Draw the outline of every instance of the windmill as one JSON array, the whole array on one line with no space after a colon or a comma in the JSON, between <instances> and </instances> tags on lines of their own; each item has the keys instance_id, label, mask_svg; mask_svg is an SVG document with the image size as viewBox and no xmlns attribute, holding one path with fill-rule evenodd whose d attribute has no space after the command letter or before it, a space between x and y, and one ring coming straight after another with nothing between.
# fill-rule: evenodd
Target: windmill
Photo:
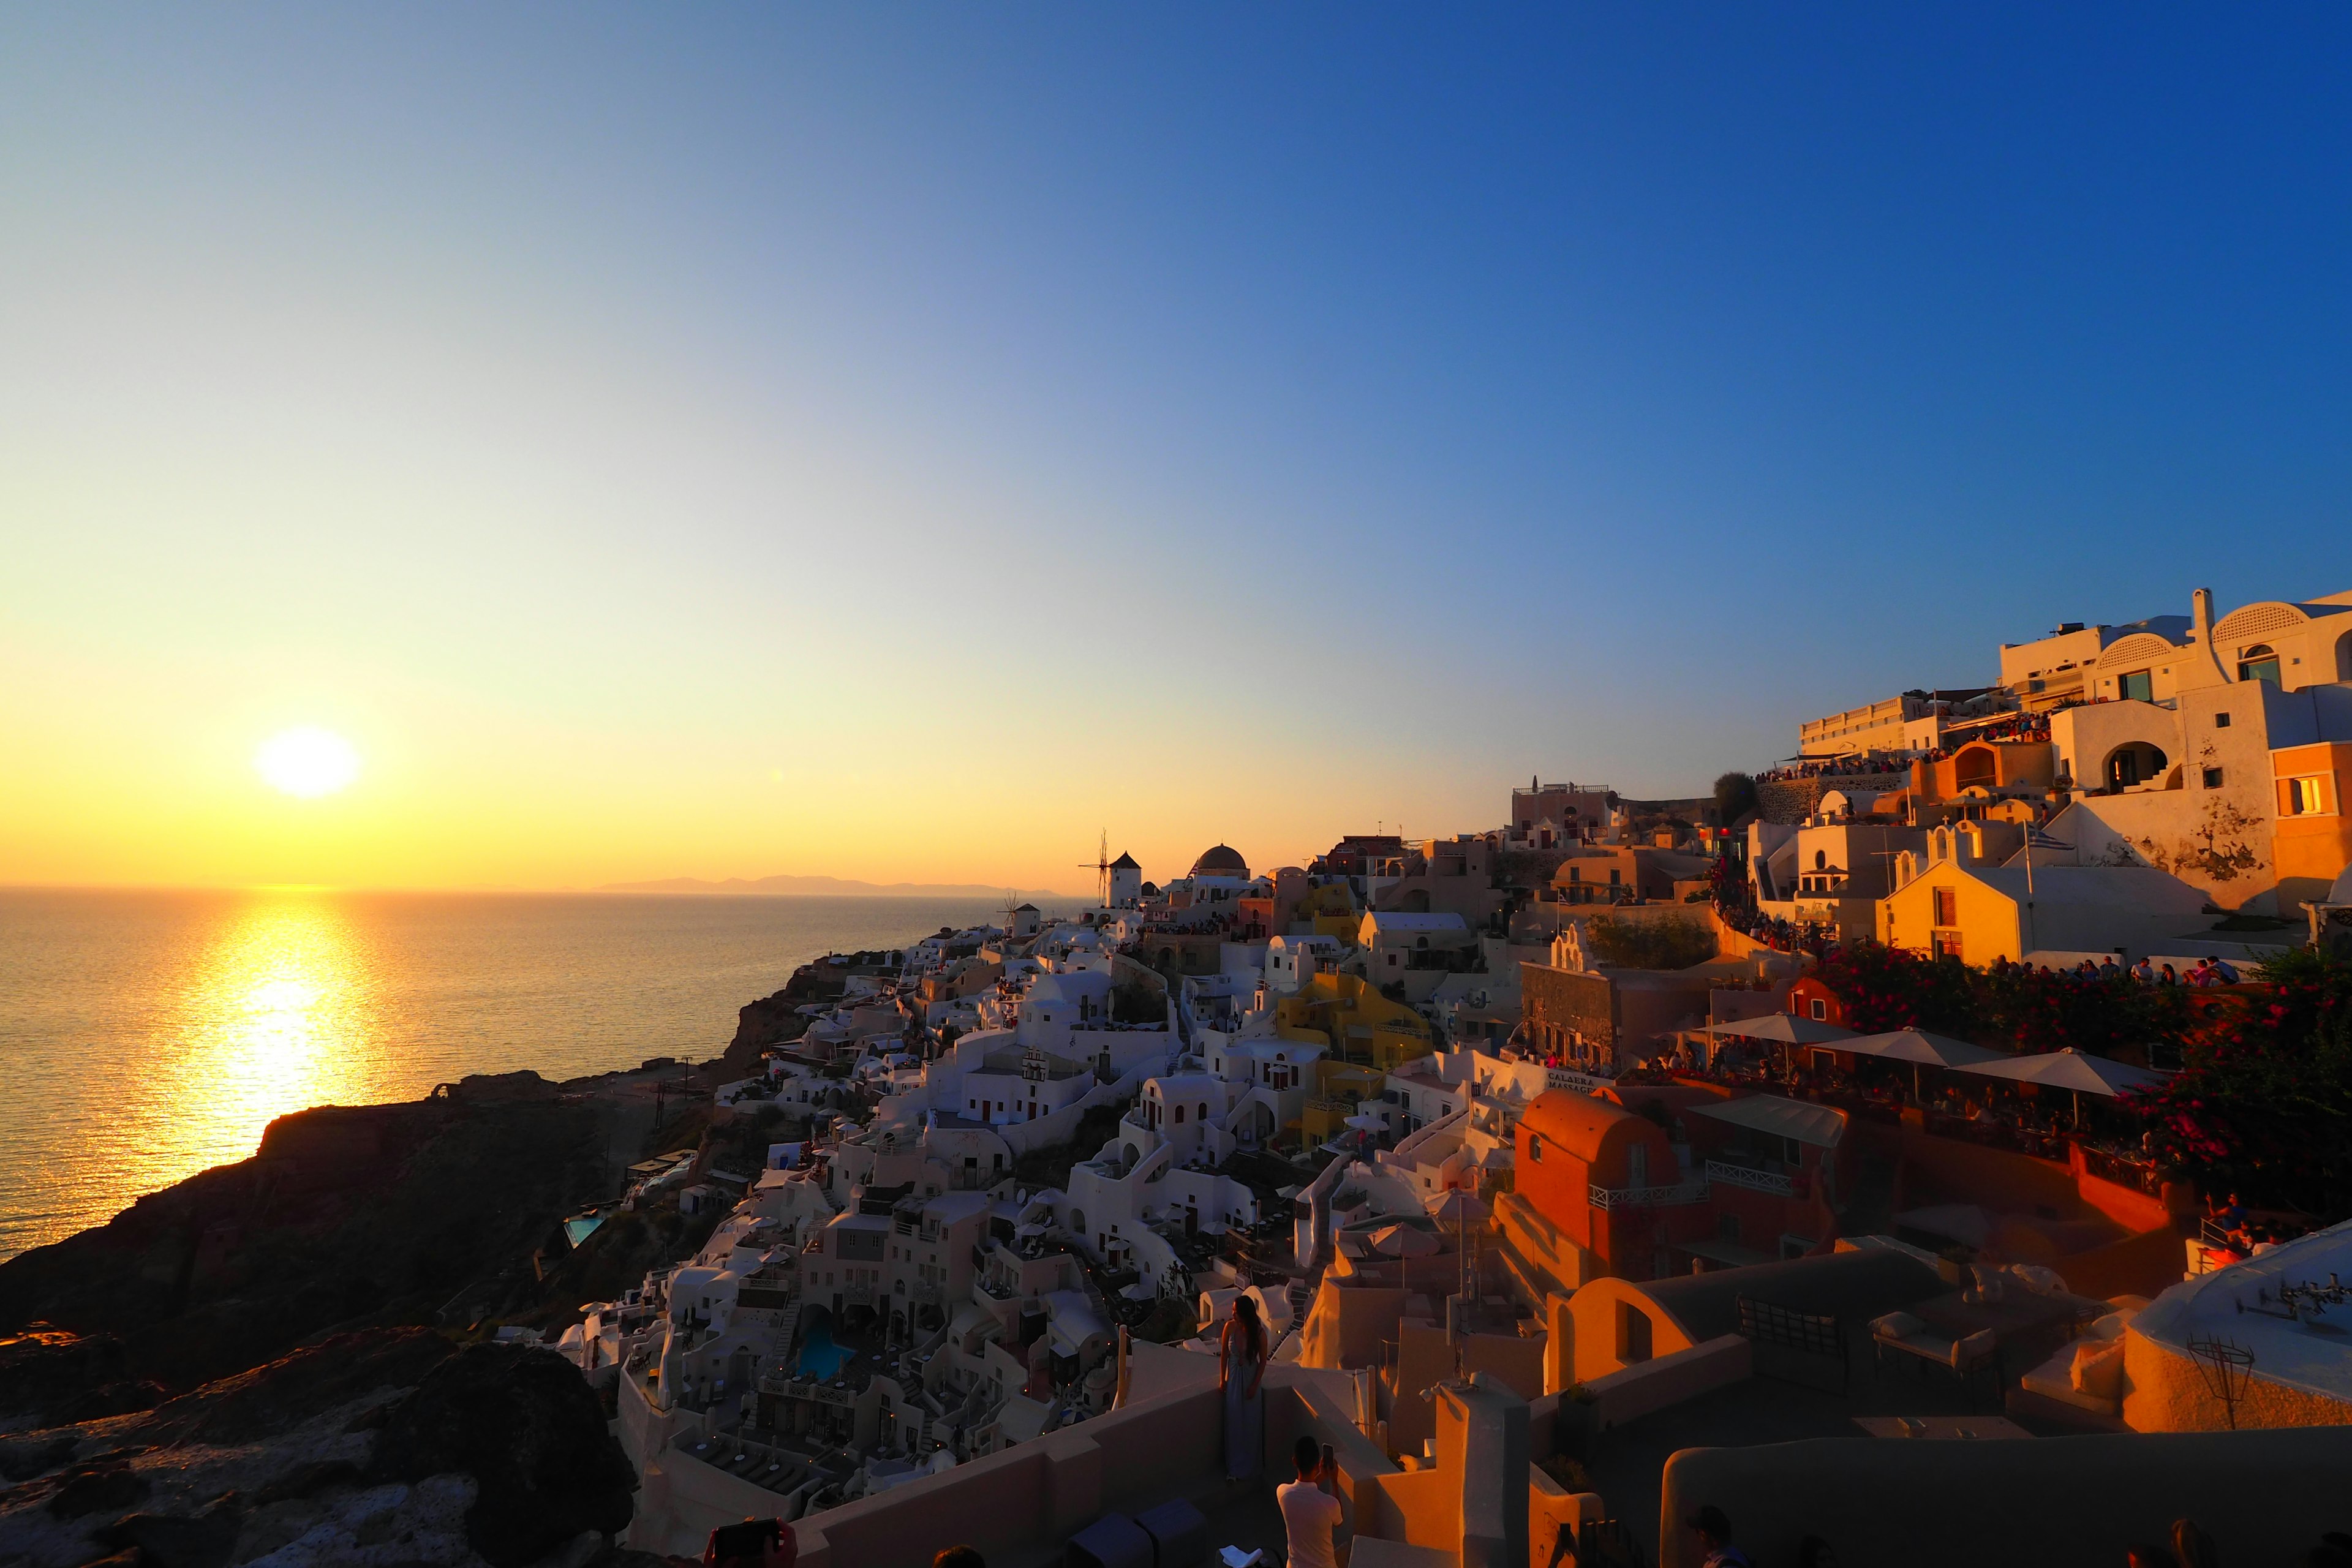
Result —
<instances>
[{"instance_id":1,"label":"windmill","mask_svg":"<svg viewBox=\"0 0 2352 1568\"><path fill-rule=\"evenodd\" d=\"M1008 889L1002 912L1005 935L1009 938L1013 937L1017 925L1017 914L1020 905L1019 893L1014 889Z\"/></svg>"},{"instance_id":2,"label":"windmill","mask_svg":"<svg viewBox=\"0 0 2352 1568\"><path fill-rule=\"evenodd\" d=\"M1102 832L1097 861L1092 867L1097 871L1098 884L1098 905L1106 909L1111 904L1111 876L1112 863L1108 854L1107 829ZM1079 863L1079 868L1087 868L1088 863Z\"/></svg>"}]
</instances>

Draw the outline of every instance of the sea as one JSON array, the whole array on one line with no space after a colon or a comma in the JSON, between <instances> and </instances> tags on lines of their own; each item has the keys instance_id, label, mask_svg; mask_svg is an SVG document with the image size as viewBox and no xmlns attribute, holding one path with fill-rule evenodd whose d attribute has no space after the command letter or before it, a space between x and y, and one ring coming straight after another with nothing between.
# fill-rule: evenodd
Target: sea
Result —
<instances>
[{"instance_id":1,"label":"sea","mask_svg":"<svg viewBox=\"0 0 2352 1568\"><path fill-rule=\"evenodd\" d=\"M161 891L0 889L0 1259L105 1221L141 1195L252 1152L270 1119L310 1106L410 1100L466 1075L530 1068L554 1079L631 1068L652 1057L710 1058L728 1045L741 1005L781 989L798 965L831 952L899 946L940 929L987 922L1002 900L891 897L352 893L323 890Z\"/></svg>"}]
</instances>

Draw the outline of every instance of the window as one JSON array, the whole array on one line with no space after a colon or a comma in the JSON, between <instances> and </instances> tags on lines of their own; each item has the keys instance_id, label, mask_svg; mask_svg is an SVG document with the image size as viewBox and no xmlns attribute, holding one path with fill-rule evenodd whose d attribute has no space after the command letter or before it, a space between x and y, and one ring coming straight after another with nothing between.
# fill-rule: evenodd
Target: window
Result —
<instances>
[{"instance_id":1,"label":"window","mask_svg":"<svg viewBox=\"0 0 2352 1568\"><path fill-rule=\"evenodd\" d=\"M2284 806L2287 815L2305 815L2325 813L2330 809L2326 803L2326 776L2290 779L2284 782Z\"/></svg>"},{"instance_id":2,"label":"window","mask_svg":"<svg viewBox=\"0 0 2352 1568\"><path fill-rule=\"evenodd\" d=\"M2214 728L2219 729L2225 729L2231 727L2231 715L2225 711L2216 712L2214 719Z\"/></svg>"},{"instance_id":3,"label":"window","mask_svg":"<svg viewBox=\"0 0 2352 1568\"><path fill-rule=\"evenodd\" d=\"M2148 701L2152 700L2152 683L2150 671L2145 669L2122 675L2119 684L2119 695L2123 700Z\"/></svg>"},{"instance_id":4,"label":"window","mask_svg":"<svg viewBox=\"0 0 2352 1568\"><path fill-rule=\"evenodd\" d=\"M1742 1234L1740 1218L1737 1214L1724 1213L1718 1215L1718 1238L1723 1242L1737 1245L1740 1242Z\"/></svg>"},{"instance_id":5,"label":"window","mask_svg":"<svg viewBox=\"0 0 2352 1568\"><path fill-rule=\"evenodd\" d=\"M2222 787L2224 777L2224 770L2220 767L2205 767L2201 773L2203 787L2210 789L2217 789Z\"/></svg>"},{"instance_id":6,"label":"window","mask_svg":"<svg viewBox=\"0 0 2352 1568\"><path fill-rule=\"evenodd\" d=\"M1823 869L1826 866L1826 855L1824 850L1817 849L1815 853L1815 870Z\"/></svg>"},{"instance_id":7,"label":"window","mask_svg":"<svg viewBox=\"0 0 2352 1568\"><path fill-rule=\"evenodd\" d=\"M1647 1314L1631 1303L1620 1303L1618 1318L1618 1360L1628 1364L1647 1362L1653 1354L1653 1325Z\"/></svg>"},{"instance_id":8,"label":"window","mask_svg":"<svg viewBox=\"0 0 2352 1568\"><path fill-rule=\"evenodd\" d=\"M1934 925L1945 927L1957 926L1957 889L1950 888L1933 889L1934 910L1933 918Z\"/></svg>"},{"instance_id":9,"label":"window","mask_svg":"<svg viewBox=\"0 0 2352 1568\"><path fill-rule=\"evenodd\" d=\"M1826 1021L1826 1003L1824 999L1815 998L1810 1002L1810 1017L1816 1021Z\"/></svg>"},{"instance_id":10,"label":"window","mask_svg":"<svg viewBox=\"0 0 2352 1568\"><path fill-rule=\"evenodd\" d=\"M1542 1142L1540 1136L1531 1133L1528 1139L1528 1157L1531 1163L1542 1163Z\"/></svg>"},{"instance_id":11,"label":"window","mask_svg":"<svg viewBox=\"0 0 2352 1568\"><path fill-rule=\"evenodd\" d=\"M1622 884L1622 869L1612 868L1610 873L1610 885L1617 886Z\"/></svg>"},{"instance_id":12,"label":"window","mask_svg":"<svg viewBox=\"0 0 2352 1568\"><path fill-rule=\"evenodd\" d=\"M1934 956L1940 958L1948 957L1957 961L1964 962L1962 939L1960 933L1954 931L1937 931L1931 936L1931 947Z\"/></svg>"},{"instance_id":13,"label":"window","mask_svg":"<svg viewBox=\"0 0 2352 1568\"><path fill-rule=\"evenodd\" d=\"M2255 644L2242 650L2238 669L2238 679L2242 681L2266 681L2273 685L2282 684L2280 660L2275 652L2268 645Z\"/></svg>"}]
</instances>

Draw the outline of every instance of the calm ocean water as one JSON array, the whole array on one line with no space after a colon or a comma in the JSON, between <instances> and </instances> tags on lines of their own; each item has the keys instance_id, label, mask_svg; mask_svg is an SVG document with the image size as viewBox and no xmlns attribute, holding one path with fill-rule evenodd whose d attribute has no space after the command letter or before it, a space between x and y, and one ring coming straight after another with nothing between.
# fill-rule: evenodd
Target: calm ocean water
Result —
<instances>
[{"instance_id":1,"label":"calm ocean water","mask_svg":"<svg viewBox=\"0 0 2352 1568\"><path fill-rule=\"evenodd\" d=\"M986 921L997 906L982 899L0 890L0 1258L103 1221L141 1194L252 1152L270 1118L311 1105L411 1100L467 1073L531 1068L554 1079L635 1066L648 1056L716 1056L732 1036L740 1005L781 988L798 964L830 951L897 945L936 929Z\"/></svg>"}]
</instances>

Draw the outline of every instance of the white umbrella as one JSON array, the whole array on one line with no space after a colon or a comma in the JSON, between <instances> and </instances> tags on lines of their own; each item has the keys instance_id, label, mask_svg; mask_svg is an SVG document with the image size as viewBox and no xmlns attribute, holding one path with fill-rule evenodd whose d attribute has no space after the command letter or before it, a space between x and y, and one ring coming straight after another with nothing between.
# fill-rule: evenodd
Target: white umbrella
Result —
<instances>
[{"instance_id":1,"label":"white umbrella","mask_svg":"<svg viewBox=\"0 0 2352 1568\"><path fill-rule=\"evenodd\" d=\"M1350 1128L1364 1131L1376 1133L1387 1131L1388 1124L1383 1118L1368 1113L1360 1113L1347 1118L1344 1124Z\"/></svg>"},{"instance_id":2,"label":"white umbrella","mask_svg":"<svg viewBox=\"0 0 2352 1568\"><path fill-rule=\"evenodd\" d=\"M1465 1224L1483 1221L1489 1213L1488 1206L1473 1192L1466 1189L1455 1188L1448 1191L1444 1198L1430 1211L1433 1216L1442 1222Z\"/></svg>"},{"instance_id":3,"label":"white umbrella","mask_svg":"<svg viewBox=\"0 0 2352 1568\"><path fill-rule=\"evenodd\" d=\"M1855 1038L1855 1032L1839 1026L1783 1013L1778 1013L1749 1019L1709 1025L1706 1032L1720 1037L1737 1037L1775 1043L1805 1045L1830 1044L1843 1049L1843 1043Z\"/></svg>"},{"instance_id":4,"label":"white umbrella","mask_svg":"<svg viewBox=\"0 0 2352 1568\"><path fill-rule=\"evenodd\" d=\"M1369 1239L1375 1251L1384 1255L1402 1258L1433 1255L1441 1249L1438 1240L1426 1230L1406 1225L1391 1225L1372 1232Z\"/></svg>"},{"instance_id":5,"label":"white umbrella","mask_svg":"<svg viewBox=\"0 0 2352 1568\"><path fill-rule=\"evenodd\" d=\"M2169 1075L2065 1047L2056 1052L2001 1058L1989 1063L1960 1067L1957 1070L2071 1090L2074 1096L2074 1117L2080 1125L2080 1096L2085 1093L2114 1099L2125 1091L2163 1082Z\"/></svg>"},{"instance_id":6,"label":"white umbrella","mask_svg":"<svg viewBox=\"0 0 2352 1568\"><path fill-rule=\"evenodd\" d=\"M2065 1047L2052 1053L2006 1058L1993 1062L1962 1067L1956 1069L1989 1077L2004 1078L2114 1099L2125 1091L2165 1081L2170 1075Z\"/></svg>"},{"instance_id":7,"label":"white umbrella","mask_svg":"<svg viewBox=\"0 0 2352 1568\"><path fill-rule=\"evenodd\" d=\"M1490 1212L1487 1205L1473 1192L1457 1188L1450 1191L1430 1212L1441 1224L1450 1221L1456 1225L1458 1247L1462 1254L1464 1268L1463 1295L1469 1294L1469 1278L1474 1267L1469 1251L1468 1230L1472 1223L1484 1221Z\"/></svg>"},{"instance_id":8,"label":"white umbrella","mask_svg":"<svg viewBox=\"0 0 2352 1568\"><path fill-rule=\"evenodd\" d=\"M2003 1054L1948 1037L1909 1028L1858 1037L1839 1044L1833 1048L1913 1063L1915 1069L1915 1099L1919 1098L1919 1068L1927 1064L1948 1068L1959 1068L1984 1062L2007 1059Z\"/></svg>"}]
</instances>

